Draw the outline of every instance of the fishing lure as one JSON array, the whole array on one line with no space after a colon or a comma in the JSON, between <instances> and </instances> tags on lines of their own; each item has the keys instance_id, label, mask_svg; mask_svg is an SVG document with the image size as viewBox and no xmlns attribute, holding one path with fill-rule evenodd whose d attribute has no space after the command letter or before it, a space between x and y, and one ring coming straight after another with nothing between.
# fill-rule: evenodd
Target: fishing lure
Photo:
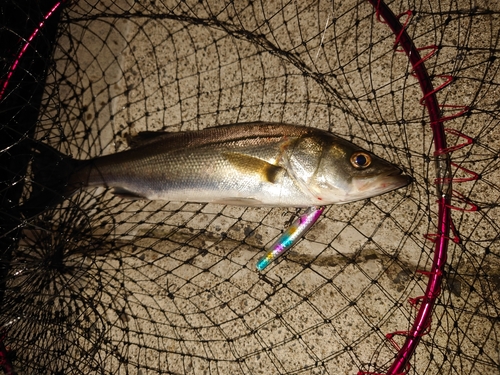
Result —
<instances>
[{"instance_id":1,"label":"fishing lure","mask_svg":"<svg viewBox=\"0 0 500 375\"><path fill-rule=\"evenodd\" d=\"M292 224L274 243L264 257L260 258L257 262L256 267L258 271L262 271L271 263L291 248L311 227L319 218L325 207L313 206L310 207L292 223Z\"/></svg>"}]
</instances>

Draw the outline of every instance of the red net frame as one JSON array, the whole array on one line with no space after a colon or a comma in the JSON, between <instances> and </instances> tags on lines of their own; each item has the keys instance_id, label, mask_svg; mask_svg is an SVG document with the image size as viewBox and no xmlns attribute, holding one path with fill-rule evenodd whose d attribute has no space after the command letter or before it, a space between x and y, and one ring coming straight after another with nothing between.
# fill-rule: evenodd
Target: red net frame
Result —
<instances>
[{"instance_id":1,"label":"red net frame","mask_svg":"<svg viewBox=\"0 0 500 375\"><path fill-rule=\"evenodd\" d=\"M413 75L419 82L423 95L419 103L426 107L430 120L430 126L433 134L436 175L434 182L437 188L438 204L437 233L427 233L426 239L434 243L434 256L431 271L417 271L429 278L424 295L409 299L409 303L419 310L410 330L389 332L386 337L398 352L386 375L400 375L408 373L411 359L422 337L431 331L432 312L440 294L449 243L450 239L457 244L461 239L455 229L451 215L451 210L476 211L478 207L461 194L453 189L453 183L461 183L467 181L477 180L479 175L452 162L450 153L474 143L472 138L456 130L449 128L445 128L444 123L467 113L470 109L466 106L454 105L440 105L437 98L436 94L453 81L453 76L449 75L435 76L445 81L435 88L425 66L425 61L431 58L439 48L435 45L416 47L406 30L412 16L412 11L408 10L396 16L382 0L368 0L374 8L377 21L388 26L395 35L394 48L396 52L405 53L412 65ZM454 146L447 146L446 133L462 138L465 141ZM460 170L469 176L464 178L455 178L452 172L452 167ZM451 108L457 111L447 116L442 116L442 108ZM405 342L400 347L394 339L395 335L405 337ZM359 371L357 375L382 375L376 372ZM422 57L419 51L428 52ZM461 205L455 205L454 201L459 201Z\"/></svg>"}]
</instances>

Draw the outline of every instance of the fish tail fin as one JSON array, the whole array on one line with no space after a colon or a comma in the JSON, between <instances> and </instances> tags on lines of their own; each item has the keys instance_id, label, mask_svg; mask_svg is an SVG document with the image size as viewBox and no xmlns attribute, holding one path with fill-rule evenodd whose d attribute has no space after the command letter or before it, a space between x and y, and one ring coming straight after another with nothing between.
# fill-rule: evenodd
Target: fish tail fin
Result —
<instances>
[{"instance_id":1,"label":"fish tail fin","mask_svg":"<svg viewBox=\"0 0 500 375\"><path fill-rule=\"evenodd\" d=\"M86 186L86 182L76 180L81 171L86 169L90 161L74 159L43 143L34 141L32 148L34 152L31 165L31 173L30 178L27 183L28 197L22 205L22 209L31 216L42 212L49 207L54 206L68 198L81 188Z\"/></svg>"}]
</instances>

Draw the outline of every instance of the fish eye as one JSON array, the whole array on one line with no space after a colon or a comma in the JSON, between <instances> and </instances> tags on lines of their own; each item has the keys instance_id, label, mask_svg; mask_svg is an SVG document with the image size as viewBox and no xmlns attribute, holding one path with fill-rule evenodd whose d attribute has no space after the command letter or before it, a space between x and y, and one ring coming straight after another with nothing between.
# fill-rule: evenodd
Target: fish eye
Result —
<instances>
[{"instance_id":1,"label":"fish eye","mask_svg":"<svg viewBox=\"0 0 500 375\"><path fill-rule=\"evenodd\" d=\"M363 169L368 167L371 163L371 159L370 155L364 152L357 152L352 155L350 159L351 163L355 168L359 169Z\"/></svg>"}]
</instances>

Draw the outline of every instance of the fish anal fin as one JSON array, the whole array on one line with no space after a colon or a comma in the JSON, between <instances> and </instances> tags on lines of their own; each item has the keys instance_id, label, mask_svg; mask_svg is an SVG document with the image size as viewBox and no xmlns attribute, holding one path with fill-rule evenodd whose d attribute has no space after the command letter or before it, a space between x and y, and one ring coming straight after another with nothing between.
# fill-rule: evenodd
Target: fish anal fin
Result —
<instances>
[{"instance_id":1,"label":"fish anal fin","mask_svg":"<svg viewBox=\"0 0 500 375\"><path fill-rule=\"evenodd\" d=\"M275 165L268 162L264 160L249 155L238 153L229 152L224 154L229 163L236 169L245 174L257 174L264 181L272 183L276 182L278 175L283 169L281 166Z\"/></svg>"},{"instance_id":2,"label":"fish anal fin","mask_svg":"<svg viewBox=\"0 0 500 375\"><path fill-rule=\"evenodd\" d=\"M115 196L126 199L133 200L142 200L149 199L146 197L138 194L128 190L124 188L122 188L116 187L118 188L114 188L113 193Z\"/></svg>"},{"instance_id":3,"label":"fish anal fin","mask_svg":"<svg viewBox=\"0 0 500 375\"><path fill-rule=\"evenodd\" d=\"M212 203L216 204L231 205L239 206L256 207L261 207L265 205L261 202L261 201L254 198L233 197L235 198L224 198L219 200L215 200L210 203Z\"/></svg>"}]
</instances>

